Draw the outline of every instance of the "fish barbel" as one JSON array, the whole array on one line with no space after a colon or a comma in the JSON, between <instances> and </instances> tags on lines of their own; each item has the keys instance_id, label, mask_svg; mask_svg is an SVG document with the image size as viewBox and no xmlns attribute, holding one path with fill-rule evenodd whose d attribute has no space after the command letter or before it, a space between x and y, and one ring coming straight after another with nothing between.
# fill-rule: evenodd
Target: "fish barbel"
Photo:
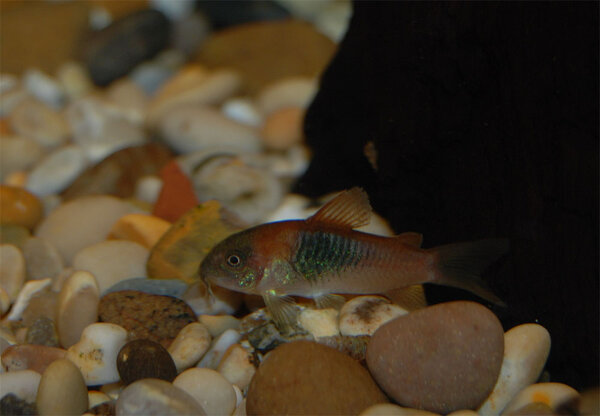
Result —
<instances>
[{"instance_id":1,"label":"fish barbel","mask_svg":"<svg viewBox=\"0 0 600 416\"><path fill-rule=\"evenodd\" d=\"M491 263L507 251L507 240L486 240L445 245L429 249L421 249L422 234L410 232L393 237L383 237L354 230L369 223L371 208L366 194L361 188L353 188L338 195L307 220L287 220L259 225L229 236L213 248L200 264L200 276L210 289L211 284L244 293L261 295L276 322L283 323L290 320L289 295L312 298L320 305L325 306L333 300L332 294L367 294L380 293L420 283L434 283L462 288L500 305L502 301L487 289L479 277L480 273Z\"/></svg>"}]
</instances>

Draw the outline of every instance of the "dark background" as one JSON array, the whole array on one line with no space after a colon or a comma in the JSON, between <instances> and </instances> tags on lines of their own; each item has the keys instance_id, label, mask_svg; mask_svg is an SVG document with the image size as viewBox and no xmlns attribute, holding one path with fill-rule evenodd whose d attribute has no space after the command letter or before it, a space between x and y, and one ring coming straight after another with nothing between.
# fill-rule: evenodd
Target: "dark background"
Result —
<instances>
[{"instance_id":1,"label":"dark background","mask_svg":"<svg viewBox=\"0 0 600 416\"><path fill-rule=\"evenodd\" d=\"M322 77L320 90L305 118L305 134L315 156L305 176L296 184L296 191L313 196L358 185L367 189L375 210L388 219L395 231L418 231L424 234L424 247L490 237L508 237L511 242L511 253L485 276L495 293L508 303L508 309L495 309L506 329L524 322L539 322L550 331L553 346L547 367L551 380L566 383L578 389L598 385L599 332L598 183L598 2L442 2L354 2L354 16L339 51ZM476 299L464 291L428 285L427 296L433 303L453 299ZM363 147L370 140L376 147L378 170L374 170L364 156Z\"/></svg>"}]
</instances>

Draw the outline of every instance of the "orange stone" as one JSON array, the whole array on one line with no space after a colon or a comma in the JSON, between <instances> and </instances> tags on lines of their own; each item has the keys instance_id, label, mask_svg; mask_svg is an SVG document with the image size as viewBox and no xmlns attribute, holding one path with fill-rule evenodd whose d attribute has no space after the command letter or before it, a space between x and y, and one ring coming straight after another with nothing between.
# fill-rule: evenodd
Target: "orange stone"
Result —
<instances>
[{"instance_id":1,"label":"orange stone","mask_svg":"<svg viewBox=\"0 0 600 416\"><path fill-rule=\"evenodd\" d=\"M163 219L170 222L176 222L180 217L199 203L194 191L192 183L185 173L179 167L176 161L174 160L170 162L161 170L160 175L163 181L163 185L156 203L153 210L152 215Z\"/></svg>"},{"instance_id":2,"label":"orange stone","mask_svg":"<svg viewBox=\"0 0 600 416\"><path fill-rule=\"evenodd\" d=\"M31 229L37 224L42 217L43 213L43 207L41 201L35 195L22 188L4 185L0 185L0 224L6 224L19 225Z\"/></svg>"},{"instance_id":3,"label":"orange stone","mask_svg":"<svg viewBox=\"0 0 600 416\"><path fill-rule=\"evenodd\" d=\"M305 111L301 108L295 107L288 107L276 111L268 117L264 124L261 132L264 144L269 148L276 150L285 150L302 140L302 125Z\"/></svg>"}]
</instances>

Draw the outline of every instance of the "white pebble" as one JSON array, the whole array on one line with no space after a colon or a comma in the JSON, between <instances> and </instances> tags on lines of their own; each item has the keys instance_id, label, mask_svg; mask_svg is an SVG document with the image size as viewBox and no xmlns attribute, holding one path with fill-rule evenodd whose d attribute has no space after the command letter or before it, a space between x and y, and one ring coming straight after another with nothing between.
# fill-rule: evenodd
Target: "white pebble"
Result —
<instances>
[{"instance_id":1,"label":"white pebble","mask_svg":"<svg viewBox=\"0 0 600 416\"><path fill-rule=\"evenodd\" d=\"M108 240L84 248L77 253L73 259L73 268L81 270L86 270L93 274L96 279L101 295L107 289L119 282L130 278L145 277L146 273L146 262L150 251L146 247L132 241L122 240Z\"/></svg>"},{"instance_id":2,"label":"white pebble","mask_svg":"<svg viewBox=\"0 0 600 416\"><path fill-rule=\"evenodd\" d=\"M196 400L208 415L229 415L234 411L236 403L236 394L231 384L220 374L216 371L205 368L191 368L178 375L173 382L173 385L185 391Z\"/></svg>"},{"instance_id":3,"label":"white pebble","mask_svg":"<svg viewBox=\"0 0 600 416\"><path fill-rule=\"evenodd\" d=\"M117 382L120 378L116 365L118 352L126 342L127 338L127 331L123 328L117 325L109 323L94 323L85 328L78 343L71 346L67 351L67 357L76 364L82 373L87 385L96 385Z\"/></svg>"},{"instance_id":4,"label":"white pebble","mask_svg":"<svg viewBox=\"0 0 600 416\"><path fill-rule=\"evenodd\" d=\"M44 292L50 291L52 279L48 278L47 279L35 280L27 282L20 291L9 314L6 318L9 321L19 321L22 317L25 311L29 305L32 299Z\"/></svg>"},{"instance_id":5,"label":"white pebble","mask_svg":"<svg viewBox=\"0 0 600 416\"><path fill-rule=\"evenodd\" d=\"M32 370L19 370L21 371L16 371L0 373L0 398L4 397L5 395L12 394L16 395L17 397L30 403L35 401L37 394L39 384L42 376L37 372Z\"/></svg>"},{"instance_id":6,"label":"white pebble","mask_svg":"<svg viewBox=\"0 0 600 416\"><path fill-rule=\"evenodd\" d=\"M59 294L57 306L56 320L57 330L60 343L65 349L78 342L84 329L89 325L96 322L98 318L99 290L96 280L92 274L86 271L77 271L66 279Z\"/></svg>"},{"instance_id":7,"label":"white pebble","mask_svg":"<svg viewBox=\"0 0 600 416\"><path fill-rule=\"evenodd\" d=\"M263 88L258 94L257 105L264 115L268 115L279 109L290 107L307 108L317 91L317 84L315 78L299 77L289 77L272 83Z\"/></svg>"},{"instance_id":8,"label":"white pebble","mask_svg":"<svg viewBox=\"0 0 600 416\"><path fill-rule=\"evenodd\" d=\"M240 320L231 315L209 315L203 314L198 317L199 321L205 325L209 332L212 337L216 337L220 335L224 332L229 329L239 329L240 324Z\"/></svg>"},{"instance_id":9,"label":"white pebble","mask_svg":"<svg viewBox=\"0 0 600 416\"><path fill-rule=\"evenodd\" d=\"M127 214L138 212L141 210L130 203L111 196L98 195L78 198L60 205L45 217L35 231L36 236L43 238L56 247L67 265L71 264L74 255L83 248L105 240L113 225L119 218Z\"/></svg>"},{"instance_id":10,"label":"white pebble","mask_svg":"<svg viewBox=\"0 0 600 416\"><path fill-rule=\"evenodd\" d=\"M88 409L88 394L86 385L82 375L76 365L67 359L59 359L52 362L46 369L42 375L37 393L36 406L40 416L51 415L71 415L76 416L80 415Z\"/></svg>"},{"instance_id":11,"label":"white pebble","mask_svg":"<svg viewBox=\"0 0 600 416\"><path fill-rule=\"evenodd\" d=\"M198 322L194 322L187 325L179 332L174 340L169 347L168 351L172 358L176 366L178 373L196 364L206 352L210 346L211 340L211 336L206 326Z\"/></svg>"},{"instance_id":12,"label":"white pebble","mask_svg":"<svg viewBox=\"0 0 600 416\"><path fill-rule=\"evenodd\" d=\"M323 337L336 336L340 334L339 330L338 321L339 311L332 309L315 309L307 308L302 310L298 318L299 324L316 339Z\"/></svg>"},{"instance_id":13,"label":"white pebble","mask_svg":"<svg viewBox=\"0 0 600 416\"><path fill-rule=\"evenodd\" d=\"M236 408L232 416L245 416L247 415L246 408L246 399L244 398L236 407Z\"/></svg>"},{"instance_id":14,"label":"white pebble","mask_svg":"<svg viewBox=\"0 0 600 416\"><path fill-rule=\"evenodd\" d=\"M232 384L240 388L241 390L246 391L256 371L256 367L252 364L250 354L239 344L233 344L228 349L221 360L216 370L221 374Z\"/></svg>"},{"instance_id":15,"label":"white pebble","mask_svg":"<svg viewBox=\"0 0 600 416\"><path fill-rule=\"evenodd\" d=\"M227 100L223 105L221 109L225 116L237 122L255 127L260 127L264 121L262 115L253 102L246 98L238 98L240 97Z\"/></svg>"},{"instance_id":16,"label":"white pebble","mask_svg":"<svg viewBox=\"0 0 600 416\"><path fill-rule=\"evenodd\" d=\"M76 99L92 91L94 87L89 75L85 68L77 62L70 61L62 64L57 71L57 78L65 92L71 100Z\"/></svg>"},{"instance_id":17,"label":"white pebble","mask_svg":"<svg viewBox=\"0 0 600 416\"><path fill-rule=\"evenodd\" d=\"M397 317L408 313L409 312L397 305L393 304L386 298L379 296L359 296L345 303L340 312L340 318L339 323L340 329L340 333L347 336L366 335L371 335L383 324Z\"/></svg>"},{"instance_id":18,"label":"white pebble","mask_svg":"<svg viewBox=\"0 0 600 416\"><path fill-rule=\"evenodd\" d=\"M135 382L126 387L120 395L116 403L116 415L121 416L159 416L164 415L177 416L190 415L203 416L207 414L194 398L181 389L166 381L157 379L143 379Z\"/></svg>"},{"instance_id":19,"label":"white pebble","mask_svg":"<svg viewBox=\"0 0 600 416\"><path fill-rule=\"evenodd\" d=\"M540 402L554 409L559 405L572 400L576 400L579 396L578 392L570 386L560 383L549 382L547 383L539 383L531 385L520 391L506 407L501 414L509 414L529 404Z\"/></svg>"},{"instance_id":20,"label":"white pebble","mask_svg":"<svg viewBox=\"0 0 600 416\"><path fill-rule=\"evenodd\" d=\"M66 99L66 95L62 85L53 78L36 68L26 70L23 76L23 84L28 91L39 100L56 109L60 109L64 104Z\"/></svg>"},{"instance_id":21,"label":"white pebble","mask_svg":"<svg viewBox=\"0 0 600 416\"><path fill-rule=\"evenodd\" d=\"M26 184L26 189L38 196L43 196L60 192L67 188L85 169L88 164L88 160L83 150L78 145L69 145L61 148L57 149L42 159L29 173Z\"/></svg>"},{"instance_id":22,"label":"white pebble","mask_svg":"<svg viewBox=\"0 0 600 416\"><path fill-rule=\"evenodd\" d=\"M11 302L16 299L25 281L26 271L25 259L21 250L17 247L11 244L0 244L0 284Z\"/></svg>"},{"instance_id":23,"label":"white pebble","mask_svg":"<svg viewBox=\"0 0 600 416\"><path fill-rule=\"evenodd\" d=\"M235 329L228 329L217 338L213 342L209 350L205 354L196 367L215 369L217 368L223 356L229 347L237 342L241 339L241 335Z\"/></svg>"},{"instance_id":24,"label":"white pebble","mask_svg":"<svg viewBox=\"0 0 600 416\"><path fill-rule=\"evenodd\" d=\"M14 108L10 114L9 119L10 124L13 130L20 136L31 138L46 148L53 148L65 143L70 134L69 127L62 114L54 110L42 103L34 99L30 98L22 101Z\"/></svg>"},{"instance_id":25,"label":"white pebble","mask_svg":"<svg viewBox=\"0 0 600 416\"><path fill-rule=\"evenodd\" d=\"M243 401L244 400L244 396L242 391L237 385L233 384L232 385L236 395L236 409Z\"/></svg>"},{"instance_id":26,"label":"white pebble","mask_svg":"<svg viewBox=\"0 0 600 416\"><path fill-rule=\"evenodd\" d=\"M158 198L163 185L162 181L159 177L155 176L144 176L137 181L135 190L134 195L135 199L154 205Z\"/></svg>"},{"instance_id":27,"label":"white pebble","mask_svg":"<svg viewBox=\"0 0 600 416\"><path fill-rule=\"evenodd\" d=\"M478 409L479 413L492 416L500 414L502 410L516 395L520 391L537 380L542 371L549 353L551 344L550 334L543 326L536 324L524 324L515 327L506 332L504 337L505 341L504 357L499 377L493 390L486 400Z\"/></svg>"}]
</instances>

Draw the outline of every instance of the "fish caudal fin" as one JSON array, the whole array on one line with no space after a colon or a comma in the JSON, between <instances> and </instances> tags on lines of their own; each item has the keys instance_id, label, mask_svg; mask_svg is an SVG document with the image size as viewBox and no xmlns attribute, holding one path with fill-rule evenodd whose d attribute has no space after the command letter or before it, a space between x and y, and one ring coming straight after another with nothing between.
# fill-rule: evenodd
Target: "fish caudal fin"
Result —
<instances>
[{"instance_id":1,"label":"fish caudal fin","mask_svg":"<svg viewBox=\"0 0 600 416\"><path fill-rule=\"evenodd\" d=\"M433 248L429 250L434 256L434 270L435 276L432 283L456 287L467 290L491 302L501 306L507 305L490 291L485 283L480 277L481 273L492 263L508 252L509 246L508 239L491 239L471 242L451 244Z\"/></svg>"}]
</instances>

